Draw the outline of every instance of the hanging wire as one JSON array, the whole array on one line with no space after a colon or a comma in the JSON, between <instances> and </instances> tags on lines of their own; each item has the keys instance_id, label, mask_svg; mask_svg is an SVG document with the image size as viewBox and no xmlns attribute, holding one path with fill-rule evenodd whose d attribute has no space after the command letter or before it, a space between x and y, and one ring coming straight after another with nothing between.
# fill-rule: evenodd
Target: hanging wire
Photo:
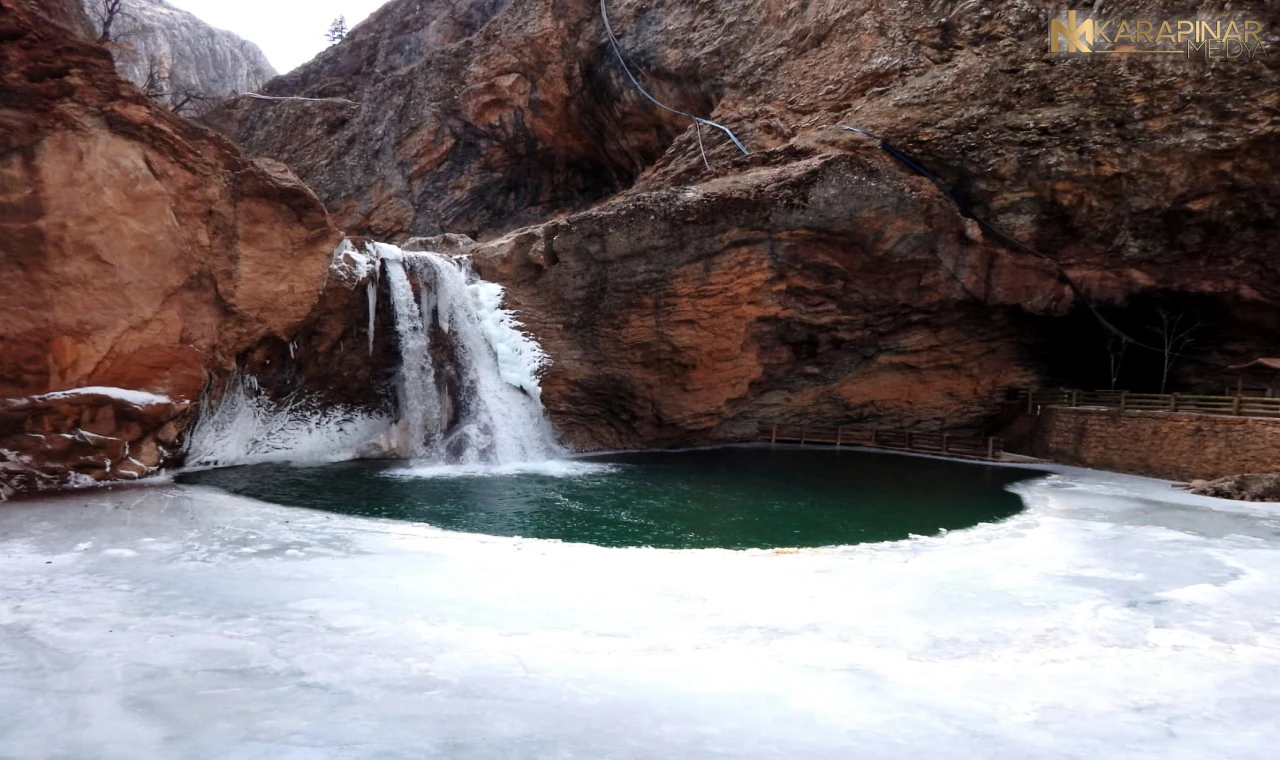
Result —
<instances>
[{"instance_id":1,"label":"hanging wire","mask_svg":"<svg viewBox=\"0 0 1280 760\"><path fill-rule=\"evenodd\" d=\"M651 95L640 83L626 62L624 53L618 40L611 26L607 13L606 0L600 0L600 7L602 20L613 51L624 72L635 88L648 100L659 107L669 112L686 117L694 121L698 136L698 140L704 164L708 166L706 153L702 143L700 125L706 125L721 130L745 156L750 153L730 129L721 124L708 120L664 104Z\"/></svg>"}]
</instances>

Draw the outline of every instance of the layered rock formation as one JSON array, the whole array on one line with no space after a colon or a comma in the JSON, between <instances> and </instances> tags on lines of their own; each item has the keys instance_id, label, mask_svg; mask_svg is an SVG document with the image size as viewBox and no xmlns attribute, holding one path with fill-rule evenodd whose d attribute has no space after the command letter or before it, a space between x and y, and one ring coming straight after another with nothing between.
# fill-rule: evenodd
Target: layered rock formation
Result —
<instances>
[{"instance_id":1,"label":"layered rock formation","mask_svg":"<svg viewBox=\"0 0 1280 760\"><path fill-rule=\"evenodd\" d=\"M751 438L758 422L792 417L897 424L903 420L951 418L961 424L982 416L1003 385L1034 380L1019 346L1026 329L1009 307L1027 302L1052 310L1070 298L1048 267L989 248L967 237L965 224L925 181L907 182L877 150L865 154L821 156L756 170L705 185L651 192L473 248L482 275L509 284L509 300L556 361L544 377L544 401L572 443L586 449Z\"/></svg>"},{"instance_id":2,"label":"layered rock formation","mask_svg":"<svg viewBox=\"0 0 1280 760\"><path fill-rule=\"evenodd\" d=\"M212 27L194 15L159 0L125 0L122 12L113 24L111 48L118 70L128 79L141 87L147 86L161 96L160 100L187 113L207 109L209 100L255 91L277 73L258 46L230 32ZM89 17L95 21L95 32L101 33L103 0L82 0Z\"/></svg>"},{"instance_id":3,"label":"layered rock formation","mask_svg":"<svg viewBox=\"0 0 1280 760\"><path fill-rule=\"evenodd\" d=\"M0 489L60 484L73 480L131 477L154 469L177 451L176 442L206 381L230 372L239 356L268 340L288 340L311 310L324 283L330 254L340 237L317 198L277 162L246 159L226 140L157 106L115 73L109 53L39 15L31 3L0 0L0 235L5 274L0 291Z\"/></svg>"},{"instance_id":4,"label":"layered rock formation","mask_svg":"<svg viewBox=\"0 0 1280 760\"><path fill-rule=\"evenodd\" d=\"M230 135L251 154L279 158L297 170L353 232L386 240L409 234L430 235L445 231L479 235L541 220L561 210L581 207L628 186L686 126L681 119L651 107L623 84L605 48L596 5L589 0L472 0L442 3L404 0L388 3L315 60L267 84L264 94L334 99L327 102L241 101L208 117L209 123ZM703 97L685 98L679 88L660 91L693 109L711 105Z\"/></svg>"},{"instance_id":5,"label":"layered rock formation","mask_svg":"<svg viewBox=\"0 0 1280 760\"><path fill-rule=\"evenodd\" d=\"M1160 56L1064 56L1047 51L1048 1L987 4L732 0L698 3L611 0L608 12L630 65L658 100L729 126L752 152L744 157L722 133L657 107L637 91L616 61L594 0L467 0L446 4L399 0L384 7L339 45L264 89L275 95L336 99L325 102L238 102L210 118L250 152L283 160L314 188L348 230L392 240L447 230L487 240L475 250L483 274L509 285L511 298L554 359L543 397L569 439L585 447L695 442L748 435L757 420L980 426L989 421L1004 386L1035 383L1106 384L1108 331L1100 317L1147 342L1157 308L1201 312L1196 361L1181 361L1174 372L1183 384L1218 383L1222 365L1273 353L1280 347L1280 211L1277 55L1251 62ZM1041 255L1008 248L962 215L943 193L866 139L838 127L849 124L892 141L938 174L964 204ZM1107 14L1146 18L1186 14L1175 2L1109 3ZM1129 344L1129 383L1145 383L1154 355ZM1243 12L1225 3L1202 3L1198 13Z\"/></svg>"}]
</instances>

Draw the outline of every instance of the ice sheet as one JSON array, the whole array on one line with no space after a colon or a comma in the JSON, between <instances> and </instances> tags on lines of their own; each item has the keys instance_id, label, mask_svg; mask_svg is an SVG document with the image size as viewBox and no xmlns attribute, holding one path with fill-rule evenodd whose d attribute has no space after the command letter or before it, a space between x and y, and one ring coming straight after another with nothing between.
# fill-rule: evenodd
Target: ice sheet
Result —
<instances>
[{"instance_id":1,"label":"ice sheet","mask_svg":"<svg viewBox=\"0 0 1280 760\"><path fill-rule=\"evenodd\" d=\"M449 533L421 526L266 505L198 489L170 486L93 493L0 507L0 757L29 758L763 758L988 759L1071 758L1272 758L1280 731L1280 517L1264 506L1210 509L1225 503L1173 493L1164 482L1073 473L1019 485L1031 508L1004 523L892 544L793 551L619 549Z\"/></svg>"}]
</instances>

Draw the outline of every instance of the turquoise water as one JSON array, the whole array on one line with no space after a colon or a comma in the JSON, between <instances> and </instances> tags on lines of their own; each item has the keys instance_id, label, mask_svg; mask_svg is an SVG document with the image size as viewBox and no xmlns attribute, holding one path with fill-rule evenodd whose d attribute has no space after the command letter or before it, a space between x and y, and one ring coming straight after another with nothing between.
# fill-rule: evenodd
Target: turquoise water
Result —
<instances>
[{"instance_id":1,"label":"turquoise water","mask_svg":"<svg viewBox=\"0 0 1280 760\"><path fill-rule=\"evenodd\" d=\"M406 463L355 462L320 466L256 465L186 473L178 481L206 485L265 501L348 514L417 521L446 529L495 535L556 539L615 547L730 548L808 547L886 541L962 528L1010 517L1022 509L1021 499L1006 489L1012 483L1040 476L1039 472L871 452L810 448L732 447L674 452L636 452L585 457L515 472L476 472L444 467L415 468Z\"/></svg>"}]
</instances>

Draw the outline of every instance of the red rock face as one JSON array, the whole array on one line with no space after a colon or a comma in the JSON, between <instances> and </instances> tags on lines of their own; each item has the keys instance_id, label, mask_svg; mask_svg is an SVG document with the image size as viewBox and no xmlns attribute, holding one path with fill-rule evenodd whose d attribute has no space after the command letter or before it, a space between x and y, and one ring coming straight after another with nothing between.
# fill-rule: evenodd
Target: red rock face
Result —
<instances>
[{"instance_id":1,"label":"red rock face","mask_svg":"<svg viewBox=\"0 0 1280 760\"><path fill-rule=\"evenodd\" d=\"M1230 339L1203 338L1200 363L1184 360L1176 367L1179 382L1215 388L1233 357L1265 354L1276 346L1280 319L1275 306L1277 276L1258 260L1245 260L1238 269L1208 270L1196 256L1159 266L1117 266L1105 256L1077 256L1065 265L993 244L925 179L903 172L898 162L871 144L852 145L845 154L803 158L697 185L630 194L598 208L474 246L479 273L509 286L508 300L555 360L544 380L544 401L567 440L582 449L690 444L751 438L760 421L989 430L1007 388L1052 383L1058 377L1098 377L1105 364L1105 331L1080 294L1101 314L1151 343L1156 339L1131 322L1132 300L1147 292L1209 298L1218 310L1213 318ZM1130 366L1155 355L1133 347ZM1078 285L1079 294L1063 281L1063 273Z\"/></svg>"},{"instance_id":2,"label":"red rock face","mask_svg":"<svg viewBox=\"0 0 1280 760\"><path fill-rule=\"evenodd\" d=\"M481 236L544 220L559 211L582 208L630 185L687 126L685 119L653 107L616 79L601 32L598 4L589 0L466 0L445 3L391 2L314 61L267 84L262 91L271 95L345 99L328 102L267 101L244 98L204 119L237 141L249 154L281 159L317 192L349 232L389 241L446 231ZM707 109L712 99L658 83L654 88L677 106Z\"/></svg>"},{"instance_id":3,"label":"red rock face","mask_svg":"<svg viewBox=\"0 0 1280 760\"><path fill-rule=\"evenodd\" d=\"M883 424L949 417L961 424L982 416L1004 386L1032 381L1016 345L1024 326L1004 311L1032 292L1047 310L1064 308L1070 295L1047 266L1031 264L967 238L964 223L922 182L905 181L877 150L862 155L818 158L745 173L730 182L648 193L473 248L480 274L509 284L508 300L555 360L544 379L544 400L563 434L580 449L679 444L750 438L761 419L854 420Z\"/></svg>"},{"instance_id":4,"label":"red rock face","mask_svg":"<svg viewBox=\"0 0 1280 760\"><path fill-rule=\"evenodd\" d=\"M391 241L445 231L472 234L479 272L508 286L510 301L553 357L542 397L567 439L583 448L699 443L748 436L758 420L980 428L998 408L1007 385L1085 382L1084 363L1105 364L1097 312L1140 331L1144 308L1195 304L1209 315L1196 352L1209 362L1178 367L1180 383L1218 383L1214 362L1235 363L1280 352L1280 184L1278 55L1248 65L1157 57L1071 58L1046 53L1046 3L973 4L747 0L609 0L610 15L629 59L658 99L730 126L752 152L744 157L722 134L656 107L637 92L612 56L595 0L395 0L312 63L266 86L268 94L319 100L238 100L208 117L251 154L282 161L310 184L349 231ZM4 328L3 391L16 396L84 384L123 385L188 398L210 372L240 363L279 391L306 387L336 401L363 401L395 368L388 314L370 356L363 292L330 285L313 309L334 235L312 195L271 166L246 162L217 139L153 109L110 75L104 55L38 23L9 0L0 0L5 35L0 188L7 260L23 262L0 287L5 304L21 304ZM977 213L1039 251L1043 258L999 246L935 187L841 124L864 128L913 153ZM1117 14L1179 15L1176 2L1123 0L1109 10ZM50 426L102 425L102 411L59 410Z\"/></svg>"},{"instance_id":5,"label":"red rock face","mask_svg":"<svg viewBox=\"0 0 1280 760\"><path fill-rule=\"evenodd\" d=\"M716 129L694 130L687 119L658 109L635 90L612 56L595 0L425 3L391 2L341 44L267 88L272 94L347 98L360 106L241 101L218 114L218 125L252 153L281 159L312 185L348 229L389 239L454 230L488 241L476 250L483 274L510 286L510 297L554 359L543 397L566 436L584 447L691 443L746 435L758 419L981 427L997 412L1000 390L1013 384L1105 383L1105 333L1094 309L1149 343L1148 321L1157 306L1204 311L1196 352L1205 362L1182 362L1175 372L1184 387L1217 387L1220 367L1280 352L1280 210L1279 47L1255 63L1193 61L1177 56L1061 56L1047 51L1048 14L1060 6L1041 2L966 4L825 0L816 2L609 0L610 16L630 62L659 99L729 126L753 153L745 157ZM1044 259L997 245L929 183L839 124L860 127L911 152L981 216L1043 254ZM1179 16L1185 3L1125 0L1107 6L1117 16ZM1153 355L1132 350L1128 383L1140 383ZM1200 12L1251 13L1213 4Z\"/></svg>"},{"instance_id":6,"label":"red rock face","mask_svg":"<svg viewBox=\"0 0 1280 760\"><path fill-rule=\"evenodd\" d=\"M231 369L237 356L269 336L289 337L313 307L339 234L316 197L277 162L245 159L227 141L158 107L116 75L106 50L75 38L22 3L0 0L0 245L5 274L0 280L0 397L11 398L0 412L0 449L48 465L50 483L72 470L94 477L116 477L124 456L104 456L110 466L74 464L93 452L69 454L50 443L50 435L78 436L80 431L140 448L165 447L156 437L160 427L180 418L210 378ZM167 410L139 409L108 397L84 397L82 409L67 400L31 407L27 397L89 385L148 391L173 399ZM26 417L14 410L39 407ZM95 419L96 433L84 425Z\"/></svg>"}]
</instances>

